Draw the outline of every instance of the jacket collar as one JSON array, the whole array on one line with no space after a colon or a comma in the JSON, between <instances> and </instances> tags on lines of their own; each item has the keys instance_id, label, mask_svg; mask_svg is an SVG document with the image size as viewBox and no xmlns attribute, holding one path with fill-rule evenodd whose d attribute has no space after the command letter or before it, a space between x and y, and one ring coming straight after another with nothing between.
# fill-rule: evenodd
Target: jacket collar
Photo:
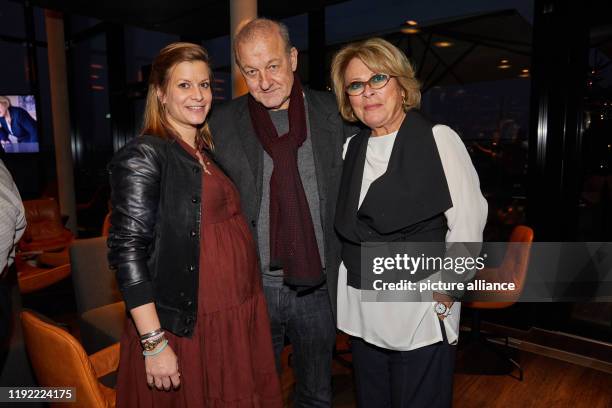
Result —
<instances>
[{"instance_id":1,"label":"jacket collar","mask_svg":"<svg viewBox=\"0 0 612 408\"><path fill-rule=\"evenodd\" d=\"M180 145L182 144L178 142L178 140L174 138L170 138L169 140L168 138L168 146L173 149L181 156L191 161L195 164L199 166L199 164L197 160L187 151Z\"/></svg>"}]
</instances>

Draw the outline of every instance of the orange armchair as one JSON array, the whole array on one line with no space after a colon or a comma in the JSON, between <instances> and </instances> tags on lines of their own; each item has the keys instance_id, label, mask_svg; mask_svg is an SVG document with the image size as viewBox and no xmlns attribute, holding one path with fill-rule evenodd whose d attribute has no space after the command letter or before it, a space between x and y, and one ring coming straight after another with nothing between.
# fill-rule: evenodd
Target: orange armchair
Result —
<instances>
[{"instance_id":1,"label":"orange armchair","mask_svg":"<svg viewBox=\"0 0 612 408\"><path fill-rule=\"evenodd\" d=\"M44 268L31 265L19 256L16 256L16 265L18 280L18 284L21 294L27 294L45 288L66 278L71 274L71 264L66 264L54 267Z\"/></svg>"},{"instance_id":2,"label":"orange armchair","mask_svg":"<svg viewBox=\"0 0 612 408\"><path fill-rule=\"evenodd\" d=\"M51 387L76 387L76 401L68 404L51 404L51 407L68 405L77 408L115 407L115 391L101 383L99 379L117 370L119 359L119 344L117 343L94 354L88 356L75 338L63 329L43 320L34 313L29 311L22 311L21 318L27 351L40 386Z\"/></svg>"},{"instance_id":3,"label":"orange armchair","mask_svg":"<svg viewBox=\"0 0 612 408\"><path fill-rule=\"evenodd\" d=\"M513 230L509 240L510 244L505 252L503 260L500 266L492 268L486 268L477 273L476 279L483 279L489 282L498 283L514 283L515 290L506 292L496 291L483 291L479 292L478 299L484 299L490 298L498 301L485 301L463 302L463 306L476 309L499 309L508 307L515 303L519 298L521 294L526 280L528 267L530 256L530 250L534 235L533 230L529 227L522 225L518 225Z\"/></svg>"},{"instance_id":4,"label":"orange armchair","mask_svg":"<svg viewBox=\"0 0 612 408\"><path fill-rule=\"evenodd\" d=\"M482 279L493 283L498 282L515 283L515 290L510 292L490 291L479 291L477 301L462 302L462 306L473 309L471 332L467 344L463 346L464 352L463 358L459 358L458 365L459 371L474 374L510 374L515 368L519 371L518 379L522 381L523 377L523 370L519 363L512 357L508 345L508 336L505 337L505 348L501 349L487 339L494 336L486 335L481 332L481 326L480 309L500 309L510 307L520 298L527 276L531 247L534 236L533 230L529 227L522 225L517 225L513 230L502 262L499 267L485 268L476 274L476 279Z\"/></svg>"},{"instance_id":5,"label":"orange armchair","mask_svg":"<svg viewBox=\"0 0 612 408\"><path fill-rule=\"evenodd\" d=\"M74 237L72 233L62 225L62 221L57 202L53 199L37 199L23 202L26 214L27 226L19 245L20 250L25 251L39 251L55 249L66 247L71 243Z\"/></svg>"}]
</instances>

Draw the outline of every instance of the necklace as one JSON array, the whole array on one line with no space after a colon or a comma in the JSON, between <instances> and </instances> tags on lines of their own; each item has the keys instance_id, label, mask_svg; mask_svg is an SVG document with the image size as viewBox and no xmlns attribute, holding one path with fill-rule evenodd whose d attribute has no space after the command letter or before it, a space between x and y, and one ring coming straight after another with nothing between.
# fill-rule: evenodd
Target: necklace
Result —
<instances>
[{"instance_id":1,"label":"necklace","mask_svg":"<svg viewBox=\"0 0 612 408\"><path fill-rule=\"evenodd\" d=\"M211 175L213 174L209 171L207 166L210 166L210 162L206 156L206 160L201 152L194 146L186 141L182 138L179 137L179 138L183 144L184 143L188 145L191 149L195 149L195 154L201 167L202 167L205 174Z\"/></svg>"},{"instance_id":2,"label":"necklace","mask_svg":"<svg viewBox=\"0 0 612 408\"><path fill-rule=\"evenodd\" d=\"M210 166L210 161L206 159L206 161L204 158L201 153L202 152L197 151L196 154L197 157L205 173L209 175L211 175L213 174L209 171L207 166Z\"/></svg>"}]
</instances>

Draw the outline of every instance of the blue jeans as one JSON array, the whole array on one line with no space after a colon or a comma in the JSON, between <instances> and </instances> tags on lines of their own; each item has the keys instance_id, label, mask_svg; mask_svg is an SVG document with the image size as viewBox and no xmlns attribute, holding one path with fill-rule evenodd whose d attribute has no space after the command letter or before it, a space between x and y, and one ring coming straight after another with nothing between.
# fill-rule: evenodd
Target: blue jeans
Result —
<instances>
[{"instance_id":1,"label":"blue jeans","mask_svg":"<svg viewBox=\"0 0 612 408\"><path fill-rule=\"evenodd\" d=\"M332 396L331 381L331 375L332 355L335 343L336 331L326 286L301 294L286 286L267 286L264 279L264 290L267 302L271 324L272 338L277 367L280 374L280 356L285 344L286 335L293 346L293 355L292 360L296 383L294 407L331 407Z\"/></svg>"}]
</instances>

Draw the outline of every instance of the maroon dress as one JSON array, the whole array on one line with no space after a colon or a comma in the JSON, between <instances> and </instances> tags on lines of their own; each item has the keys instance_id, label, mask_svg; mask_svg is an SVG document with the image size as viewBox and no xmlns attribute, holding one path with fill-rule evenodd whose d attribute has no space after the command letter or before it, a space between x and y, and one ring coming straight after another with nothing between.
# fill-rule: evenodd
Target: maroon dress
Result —
<instances>
[{"instance_id":1,"label":"maroon dress","mask_svg":"<svg viewBox=\"0 0 612 408\"><path fill-rule=\"evenodd\" d=\"M166 330L169 344L177 355L181 381L179 389L166 392L152 389L147 385L144 362L138 334L130 318L121 341L121 351L117 387L117 406L129 408L150 407L233 407L238 408L265 407L282 407L279 381L275 367L268 314L259 273L255 244L241 211L238 192L232 183L212 161L207 166L209 172L202 172L202 212L197 323L192 338L174 336ZM195 157L195 151L185 144L180 144Z\"/></svg>"}]
</instances>

